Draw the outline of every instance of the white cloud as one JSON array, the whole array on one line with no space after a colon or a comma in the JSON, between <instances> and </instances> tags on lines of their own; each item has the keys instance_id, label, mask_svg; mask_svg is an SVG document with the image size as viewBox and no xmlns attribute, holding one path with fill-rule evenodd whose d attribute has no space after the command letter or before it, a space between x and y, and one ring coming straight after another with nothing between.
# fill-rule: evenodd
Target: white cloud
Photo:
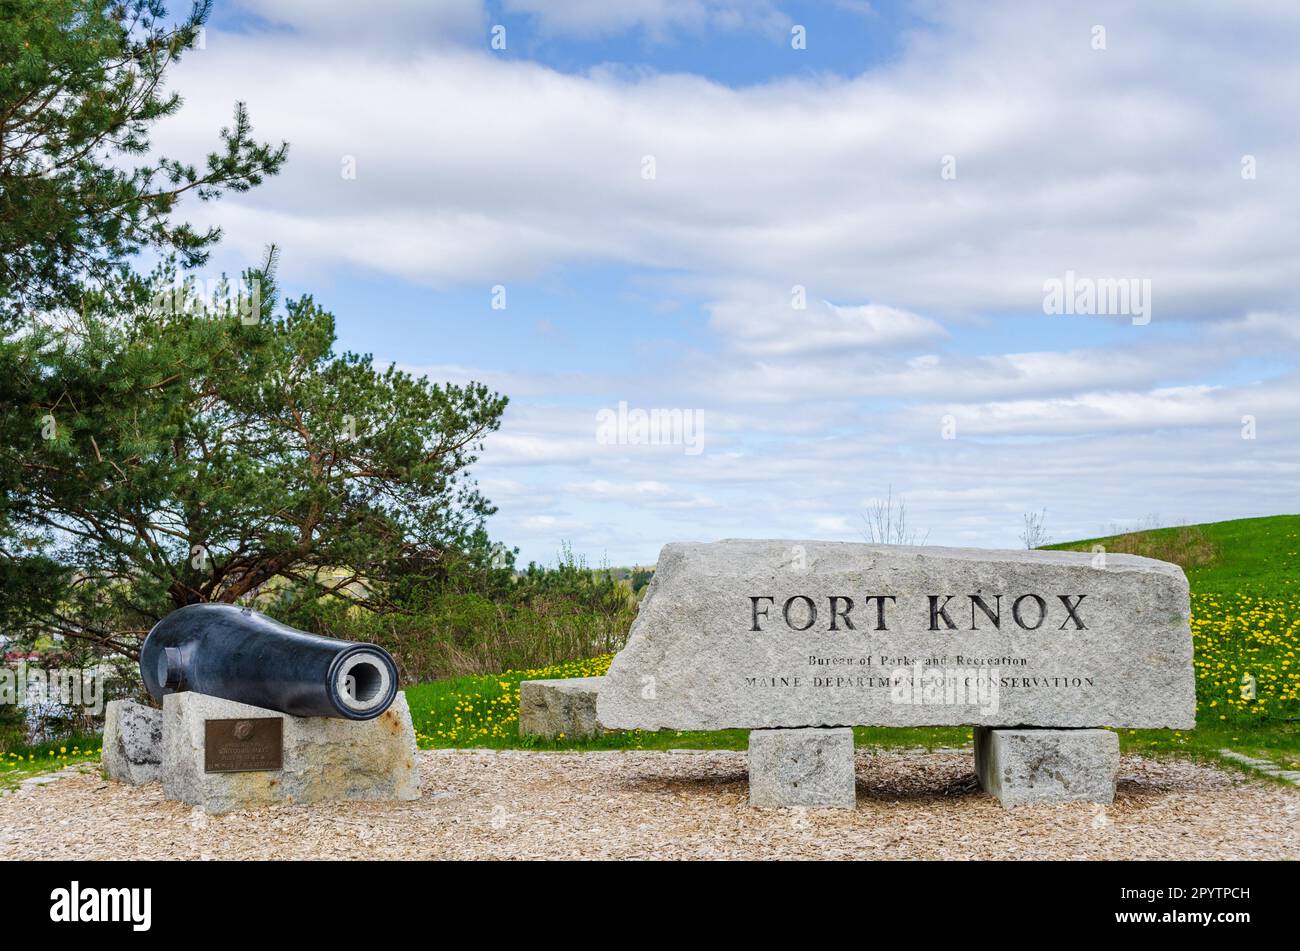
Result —
<instances>
[{"instance_id":1,"label":"white cloud","mask_svg":"<svg viewBox=\"0 0 1300 951\"><path fill-rule=\"evenodd\" d=\"M665 483L653 480L617 481L598 479L590 481L569 483L564 488L565 492L581 497L621 503L628 503L655 508L680 510L710 508L718 504L707 496L681 491Z\"/></svg>"},{"instance_id":2,"label":"white cloud","mask_svg":"<svg viewBox=\"0 0 1300 951\"><path fill-rule=\"evenodd\" d=\"M176 74L189 103L158 140L168 154L197 159L235 99L247 99L259 133L293 143L286 172L252 193L185 211L225 226L227 258L245 264L270 240L285 245L284 278L297 282L354 269L437 288L517 284L572 266L616 264L647 270L639 291L684 313L703 301L710 335L670 341L629 376L500 366L487 350L475 366L434 366L434 378L483 380L514 398L477 471L501 511L493 531L548 559L563 537L620 561L652 559L665 539L854 532L864 501L893 486L930 542L1014 546L1021 512L1047 506L1051 533L1062 540L1149 515L1200 520L1292 509L1299 475L1300 258L1293 252L1300 179L1290 174L1300 136L1300 8L1291 3L1092 4L1086 13L1062 4L932 2L925 9L938 26L912 35L892 61L858 77L806 76L735 88L697 76L604 68L574 74L487 51L480 4L447 3L445 21L421 4L387 0L375 16L299 2L244 1L295 32L216 34ZM773 29L772 7L697 0L554 4L515 0L543 31L594 37L632 30L685 42L719 28ZM1040 315L1044 281L1066 274L1150 279L1155 307L1148 328L1046 316L1017 335L1000 333L1004 318ZM673 447L598 446L593 413L622 399L634 405L702 407L708 423L706 452L689 458ZM1091 24L1107 24L1108 50L1090 48ZM808 310L791 312L791 286L807 288ZM1241 439L1243 414L1257 417L1258 438ZM956 417L957 439L941 439L940 418ZM1241 157L1257 158L1258 178L1242 179ZM340 176L344 156L356 159L356 180ZM956 180L940 177L947 155L955 158ZM655 157L656 178L642 178L644 156Z\"/></svg>"},{"instance_id":3,"label":"white cloud","mask_svg":"<svg viewBox=\"0 0 1300 951\"><path fill-rule=\"evenodd\" d=\"M511 12L531 14L544 31L552 33L592 36L620 33L635 28L643 29L651 38L664 39L675 30L701 31L707 28L731 29L754 28L784 33L790 19L770 0L605 0L505 0L505 9Z\"/></svg>"},{"instance_id":4,"label":"white cloud","mask_svg":"<svg viewBox=\"0 0 1300 951\"><path fill-rule=\"evenodd\" d=\"M884 305L838 306L826 301L802 301L803 306L796 309L792 295L787 294L783 300L778 295L764 300L730 300L709 305L713 327L723 335L729 344L744 353L759 357L767 357L828 351L842 353L859 349L887 350L930 342L945 335L942 326L928 318Z\"/></svg>"},{"instance_id":5,"label":"white cloud","mask_svg":"<svg viewBox=\"0 0 1300 951\"><path fill-rule=\"evenodd\" d=\"M1021 400L996 403L945 407L956 419L958 431L975 435L1042 434L1055 435L1123 430L1140 431L1185 427L1215 427L1239 434L1245 416L1282 423L1289 429L1291 420L1300 419L1300 377L1293 375L1266 384L1236 387L1194 385L1156 389L1144 392L1087 392L1064 398L1045 400Z\"/></svg>"},{"instance_id":6,"label":"white cloud","mask_svg":"<svg viewBox=\"0 0 1300 951\"><path fill-rule=\"evenodd\" d=\"M726 399L752 404L801 403L822 400L876 399L935 400L1001 400L1102 388L1131 388L1151 385L1168 376L1219 367L1241 351L1226 345L1211 349L1199 343L1172 344L1143 337L1137 329L1133 339L1146 342L1123 347L981 355L938 353L885 355L845 353L813 360L800 353L789 359L764 359L738 365L726 364L709 380L700 382L701 390L711 383Z\"/></svg>"},{"instance_id":7,"label":"white cloud","mask_svg":"<svg viewBox=\"0 0 1300 951\"><path fill-rule=\"evenodd\" d=\"M1103 6L1089 16L1109 23L1110 50L1091 50L1087 21L1065 9L1006 4L942 6L945 29L917 36L896 63L857 77L784 80L737 90L687 75L564 74L532 62L496 58L484 49L441 49L385 61L366 48L334 47L323 57L312 35L219 35L177 73L191 103L171 129L168 145L192 156L234 97L249 99L257 126L294 143L287 172L260 190L214 208L235 241L254 248L277 236L326 266L350 264L438 286L528 279L560 263L593 261L679 269L702 278L804 284L812 300L871 301L930 316L1039 308L1044 280L1065 273L1148 278L1153 282L1158 321L1293 304L1300 266L1288 240L1300 207L1300 180L1281 171L1300 143L1300 129L1274 119L1300 111L1299 50L1300 25L1287 5L1255 5L1251 20L1233 19L1236 44L1200 38L1216 69L1187 68L1186 8ZM1243 182L1238 159L1258 152L1260 178ZM1212 4L1199 4L1207 33L1224 22ZM939 176L944 155L956 157L956 181ZM344 155L356 157L356 180L339 176ZM640 174L645 155L656 157L656 179Z\"/></svg>"},{"instance_id":8,"label":"white cloud","mask_svg":"<svg viewBox=\"0 0 1300 951\"><path fill-rule=\"evenodd\" d=\"M850 532L848 521L846 517L838 516L821 516L813 519L813 527L817 532L833 535L843 535Z\"/></svg>"}]
</instances>

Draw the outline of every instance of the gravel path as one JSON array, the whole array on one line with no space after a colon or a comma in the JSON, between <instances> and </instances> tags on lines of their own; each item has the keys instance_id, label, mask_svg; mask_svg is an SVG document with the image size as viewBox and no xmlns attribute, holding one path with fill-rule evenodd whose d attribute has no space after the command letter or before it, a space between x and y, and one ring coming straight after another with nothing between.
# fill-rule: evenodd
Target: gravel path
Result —
<instances>
[{"instance_id":1,"label":"gravel path","mask_svg":"<svg viewBox=\"0 0 1300 951\"><path fill-rule=\"evenodd\" d=\"M47 785L33 785L0 798L0 859L80 858L943 858L1158 859L1300 858L1300 792L1189 761L1124 757L1115 805L1072 804L1005 810L975 788L969 751L860 750L857 754L858 804L856 811L752 810L748 804L744 752L639 752L539 753L519 751L420 751L423 797L414 803L363 803L287 806L213 817L163 798L158 784L135 788L107 782L88 766Z\"/></svg>"}]
</instances>

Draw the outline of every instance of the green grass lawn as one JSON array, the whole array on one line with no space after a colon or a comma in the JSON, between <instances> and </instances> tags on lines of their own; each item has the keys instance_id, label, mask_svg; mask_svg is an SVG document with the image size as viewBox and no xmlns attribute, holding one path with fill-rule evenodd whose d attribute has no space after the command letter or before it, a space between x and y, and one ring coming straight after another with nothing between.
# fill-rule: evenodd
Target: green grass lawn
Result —
<instances>
[{"instance_id":1,"label":"green grass lawn","mask_svg":"<svg viewBox=\"0 0 1300 951\"><path fill-rule=\"evenodd\" d=\"M1174 527L1048 546L1064 550L1094 551L1099 544L1109 552L1125 552L1172 561L1184 567L1191 590L1198 707L1196 730L1178 737L1166 731L1122 732L1128 747L1186 751L1212 757L1223 747L1272 760L1292 770L1300 765L1300 516L1288 515Z\"/></svg>"},{"instance_id":2,"label":"green grass lawn","mask_svg":"<svg viewBox=\"0 0 1300 951\"><path fill-rule=\"evenodd\" d=\"M1279 515L1159 529L1051 545L1048 549L1088 551L1101 544L1110 552L1126 552L1175 562L1183 566L1194 595L1232 596L1246 594L1261 598L1300 599L1300 515Z\"/></svg>"},{"instance_id":3,"label":"green grass lawn","mask_svg":"<svg viewBox=\"0 0 1300 951\"><path fill-rule=\"evenodd\" d=\"M76 736L54 743L18 746L0 754L0 789L8 789L18 786L25 778L59 769L72 763L98 761L101 750L101 736Z\"/></svg>"},{"instance_id":4,"label":"green grass lawn","mask_svg":"<svg viewBox=\"0 0 1300 951\"><path fill-rule=\"evenodd\" d=\"M1118 730L1123 750L1162 754L1173 753L1223 762L1217 752L1225 747L1272 760L1289 769L1300 768L1300 591L1300 516L1276 516L1156 530L1049 546L1053 548L1090 551L1100 544L1109 552L1131 552L1184 564L1193 596L1193 634L1197 668L1198 726L1194 731ZM612 654L589 660L493 676L465 677L408 687L407 693L421 746L554 749L671 748L745 749L748 731L611 733L599 738L543 740L518 735L518 687L520 680L600 675L606 671ZM967 746L972 741L970 728L869 728L854 729L858 745L937 748ZM1248 674L1255 679L1255 698L1242 699L1242 678Z\"/></svg>"}]
</instances>

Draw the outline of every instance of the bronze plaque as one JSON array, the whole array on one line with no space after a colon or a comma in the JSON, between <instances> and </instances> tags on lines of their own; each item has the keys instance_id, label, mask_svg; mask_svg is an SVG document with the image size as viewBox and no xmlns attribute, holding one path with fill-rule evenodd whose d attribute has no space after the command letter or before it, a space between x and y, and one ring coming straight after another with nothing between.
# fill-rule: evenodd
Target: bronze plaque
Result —
<instances>
[{"instance_id":1,"label":"bronze plaque","mask_svg":"<svg viewBox=\"0 0 1300 951\"><path fill-rule=\"evenodd\" d=\"M205 772L234 772L278 770L282 768L283 754L283 719L279 717L261 718L205 720Z\"/></svg>"}]
</instances>

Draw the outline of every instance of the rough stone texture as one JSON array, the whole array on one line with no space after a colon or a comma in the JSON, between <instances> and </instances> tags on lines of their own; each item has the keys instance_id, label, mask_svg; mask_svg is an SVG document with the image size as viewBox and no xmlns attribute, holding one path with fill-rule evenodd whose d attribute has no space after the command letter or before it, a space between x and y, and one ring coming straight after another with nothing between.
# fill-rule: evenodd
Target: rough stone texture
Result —
<instances>
[{"instance_id":1,"label":"rough stone texture","mask_svg":"<svg viewBox=\"0 0 1300 951\"><path fill-rule=\"evenodd\" d=\"M520 687L519 734L553 738L562 733L569 737L599 735L604 731L597 719L597 697L605 678L598 677L522 681Z\"/></svg>"},{"instance_id":2,"label":"rough stone texture","mask_svg":"<svg viewBox=\"0 0 1300 951\"><path fill-rule=\"evenodd\" d=\"M413 800L419 797L415 736L405 695L400 691L388 711L368 722L331 718L301 718L193 692L181 692L164 697L162 782L165 796L217 813L281 802L307 803L331 800ZM208 774L204 769L205 720L276 717L283 718L283 770Z\"/></svg>"},{"instance_id":3,"label":"rough stone texture","mask_svg":"<svg viewBox=\"0 0 1300 951\"><path fill-rule=\"evenodd\" d=\"M1108 730L1005 729L977 728L975 732L975 752L976 772L981 786L1007 808L1028 804L1082 801L1108 804L1114 800L1120 757L1118 735Z\"/></svg>"},{"instance_id":4,"label":"rough stone texture","mask_svg":"<svg viewBox=\"0 0 1300 951\"><path fill-rule=\"evenodd\" d=\"M817 807L854 808L856 803L853 733L849 728L823 729L822 728L755 730L750 732L748 753L749 799L751 806L770 808L795 807Z\"/></svg>"},{"instance_id":5,"label":"rough stone texture","mask_svg":"<svg viewBox=\"0 0 1300 951\"><path fill-rule=\"evenodd\" d=\"M163 744L162 711L128 700L115 700L108 703L105 710L102 763L105 774L111 779L132 784L139 784L157 781L161 775L162 752Z\"/></svg>"},{"instance_id":6,"label":"rough stone texture","mask_svg":"<svg viewBox=\"0 0 1300 951\"><path fill-rule=\"evenodd\" d=\"M614 660L598 699L598 716L605 728L697 730L848 725L1027 725L1047 727L1193 728L1195 700L1187 582L1180 567L1131 555L1106 554L1103 567L1089 553L956 549L817 542L729 540L713 544L667 544L626 646ZM997 705L898 702L891 684L898 668L914 680L915 665L936 658L941 669L996 672ZM819 614L808 631L795 631L782 620L786 600L801 594L812 598ZM1035 630L1014 624L1012 604L1027 593L1043 596L1047 616ZM829 630L829 596L853 597L852 629ZM930 631L930 594L940 597L958 628ZM994 606L1001 594L999 628L967 599L974 593ZM1076 629L1059 598L1086 596L1076 607L1086 629ZM753 631L751 597L770 597L759 631ZM877 630L877 595L887 595L887 630ZM791 618L800 627L808 618L803 602L794 602ZM1025 622L1037 620L1033 600L1021 607Z\"/></svg>"}]
</instances>

